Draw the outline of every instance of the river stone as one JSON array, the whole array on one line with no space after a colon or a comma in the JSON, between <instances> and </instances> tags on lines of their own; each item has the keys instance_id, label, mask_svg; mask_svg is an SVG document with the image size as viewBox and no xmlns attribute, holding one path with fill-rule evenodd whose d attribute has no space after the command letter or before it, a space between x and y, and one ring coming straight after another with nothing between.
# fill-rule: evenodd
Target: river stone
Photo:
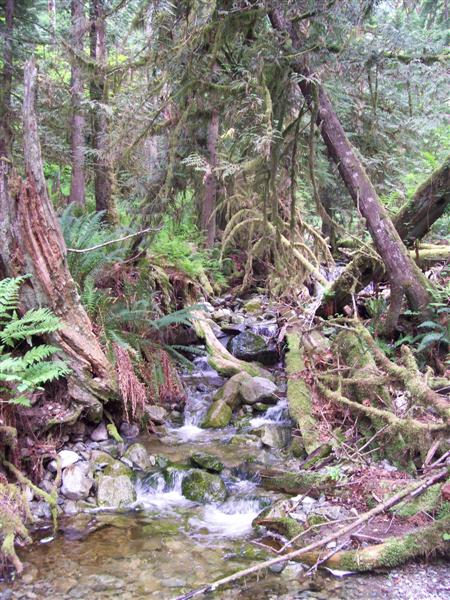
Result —
<instances>
[{"instance_id":1,"label":"river stone","mask_svg":"<svg viewBox=\"0 0 450 600\"><path fill-rule=\"evenodd\" d=\"M208 472L196 469L188 473L184 478L182 482L182 493L184 497L190 500L201 503L220 502L224 501L227 496L227 492L225 484L219 476Z\"/></svg>"},{"instance_id":2,"label":"river stone","mask_svg":"<svg viewBox=\"0 0 450 600\"><path fill-rule=\"evenodd\" d=\"M151 421L157 424L163 424L167 417L167 411L164 407L156 405L151 405L146 408L146 412Z\"/></svg>"},{"instance_id":3,"label":"river stone","mask_svg":"<svg viewBox=\"0 0 450 600\"><path fill-rule=\"evenodd\" d=\"M261 442L262 440L263 445L267 446L271 448L280 449L285 448L289 445L290 441L290 428L274 424L265 424L262 429Z\"/></svg>"},{"instance_id":4,"label":"river stone","mask_svg":"<svg viewBox=\"0 0 450 600\"><path fill-rule=\"evenodd\" d=\"M108 433L106 425L103 421L91 432L90 437L92 441L99 442L104 441L108 439Z\"/></svg>"},{"instance_id":5,"label":"river stone","mask_svg":"<svg viewBox=\"0 0 450 600\"><path fill-rule=\"evenodd\" d=\"M223 400L218 400L213 402L208 411L204 420L201 425L202 428L221 428L226 427L229 423L231 419L232 415L232 410L228 404Z\"/></svg>"},{"instance_id":6,"label":"river stone","mask_svg":"<svg viewBox=\"0 0 450 600\"><path fill-rule=\"evenodd\" d=\"M109 475L101 475L98 480L97 491L97 504L100 506L105 506L119 508L128 506L136 500L136 492L131 480L128 476L124 475L113 476Z\"/></svg>"},{"instance_id":7,"label":"river stone","mask_svg":"<svg viewBox=\"0 0 450 600\"><path fill-rule=\"evenodd\" d=\"M217 391L214 397L214 401L221 400L228 404L233 411L239 403L240 399L240 392L241 384L245 381L251 381L251 376L245 372L241 372L234 375L226 382L224 386Z\"/></svg>"},{"instance_id":8,"label":"river stone","mask_svg":"<svg viewBox=\"0 0 450 600\"><path fill-rule=\"evenodd\" d=\"M277 388L275 384L266 378L260 377L254 377L248 380L243 381L240 386L240 392L242 403L254 405L258 403L271 404L276 404L278 400L277 396L275 394Z\"/></svg>"},{"instance_id":9,"label":"river stone","mask_svg":"<svg viewBox=\"0 0 450 600\"><path fill-rule=\"evenodd\" d=\"M64 469L76 463L81 460L80 455L73 451L69 450L61 450L58 454L60 461L61 469ZM52 472L56 472L57 468L57 464L56 460L52 460L48 465L48 469Z\"/></svg>"},{"instance_id":10,"label":"river stone","mask_svg":"<svg viewBox=\"0 0 450 600\"><path fill-rule=\"evenodd\" d=\"M241 360L253 362L252 361L260 362L265 365L271 365L276 363L279 358L278 352L274 346L270 347L265 339L261 336L249 331L244 331L230 340L226 347L232 355Z\"/></svg>"},{"instance_id":11,"label":"river stone","mask_svg":"<svg viewBox=\"0 0 450 600\"><path fill-rule=\"evenodd\" d=\"M212 472L219 473L224 469L223 463L216 457L212 455L205 453L198 452L194 454L190 457L190 461L195 467L199 467L207 470Z\"/></svg>"},{"instance_id":12,"label":"river stone","mask_svg":"<svg viewBox=\"0 0 450 600\"><path fill-rule=\"evenodd\" d=\"M90 470L90 464L86 462L74 464L66 468L63 472L61 493L67 498L71 500L79 500L87 497L93 484L93 481Z\"/></svg>"},{"instance_id":13,"label":"river stone","mask_svg":"<svg viewBox=\"0 0 450 600\"><path fill-rule=\"evenodd\" d=\"M262 302L259 298L254 298L249 300L244 303L243 307L246 312L253 313L260 312L262 309Z\"/></svg>"},{"instance_id":14,"label":"river stone","mask_svg":"<svg viewBox=\"0 0 450 600\"><path fill-rule=\"evenodd\" d=\"M146 449L142 444L136 443L130 446L125 452L122 458L132 463L132 465L144 471L148 471L155 465L156 461L154 456L150 455Z\"/></svg>"}]
</instances>

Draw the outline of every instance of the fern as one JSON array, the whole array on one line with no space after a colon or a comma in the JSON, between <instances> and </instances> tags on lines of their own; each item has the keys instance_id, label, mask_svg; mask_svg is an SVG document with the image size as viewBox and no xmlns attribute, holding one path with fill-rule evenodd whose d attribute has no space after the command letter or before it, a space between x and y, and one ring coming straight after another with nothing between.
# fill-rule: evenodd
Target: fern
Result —
<instances>
[{"instance_id":1,"label":"fern","mask_svg":"<svg viewBox=\"0 0 450 600\"><path fill-rule=\"evenodd\" d=\"M17 313L20 287L27 277L20 277L13 279L3 279L0 283L0 339L2 343L0 347L0 381L9 384L7 388L2 386L1 390L8 398L8 403L17 405L30 406L29 397L31 393L45 384L69 373L69 369L64 361L54 361L50 358L58 351L56 347L45 344L32 345L33 336L47 334L55 331L61 326L58 319L48 308L31 309L20 318ZM25 341L31 347L20 355L16 349L16 345ZM6 351L7 346L11 351Z\"/></svg>"}]
</instances>

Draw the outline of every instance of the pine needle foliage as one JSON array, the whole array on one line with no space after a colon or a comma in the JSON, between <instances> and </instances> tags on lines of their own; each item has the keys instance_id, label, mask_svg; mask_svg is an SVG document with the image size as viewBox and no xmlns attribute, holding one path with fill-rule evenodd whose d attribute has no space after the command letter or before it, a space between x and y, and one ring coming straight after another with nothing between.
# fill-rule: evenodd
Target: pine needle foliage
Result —
<instances>
[{"instance_id":1,"label":"pine needle foliage","mask_svg":"<svg viewBox=\"0 0 450 600\"><path fill-rule=\"evenodd\" d=\"M7 398L5 401L11 404L29 405L31 392L41 389L43 385L69 373L67 365L62 361L50 360L59 349L54 346L43 344L33 344L32 336L38 336L54 332L60 327L60 323L56 316L47 308L40 308L27 311L21 318L18 314L19 295L20 287L27 277L3 279L0 283L0 393Z\"/></svg>"}]
</instances>

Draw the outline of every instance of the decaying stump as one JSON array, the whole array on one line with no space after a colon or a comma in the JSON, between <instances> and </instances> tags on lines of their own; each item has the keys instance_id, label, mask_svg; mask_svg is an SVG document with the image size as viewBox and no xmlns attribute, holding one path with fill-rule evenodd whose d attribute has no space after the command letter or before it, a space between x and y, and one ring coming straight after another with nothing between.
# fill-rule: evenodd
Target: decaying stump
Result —
<instances>
[{"instance_id":1,"label":"decaying stump","mask_svg":"<svg viewBox=\"0 0 450 600\"><path fill-rule=\"evenodd\" d=\"M102 412L102 402L116 396L116 383L113 369L100 346L92 329L92 325L82 305L66 261L66 247L57 218L49 197L43 173L43 166L34 105L37 71L34 61L30 60L25 67L25 80L23 114L26 180L9 175L6 165L2 163L0 190L0 210L5 219L0 232L0 264L4 276L14 277L25 274L32 275L23 289L23 308L30 309L39 306L49 307L60 319L62 326L60 330L48 336L50 341L61 349L61 355L73 372L67 379L68 387L67 396L76 403L87 408L92 418L99 419Z\"/></svg>"}]
</instances>

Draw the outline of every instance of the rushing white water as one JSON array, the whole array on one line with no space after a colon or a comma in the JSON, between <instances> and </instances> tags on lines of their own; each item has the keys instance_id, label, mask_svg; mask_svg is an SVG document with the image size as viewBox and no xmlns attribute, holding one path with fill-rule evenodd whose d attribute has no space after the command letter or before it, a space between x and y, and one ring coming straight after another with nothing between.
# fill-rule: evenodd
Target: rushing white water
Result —
<instances>
[{"instance_id":1,"label":"rushing white water","mask_svg":"<svg viewBox=\"0 0 450 600\"><path fill-rule=\"evenodd\" d=\"M200 530L207 530L209 537L225 537L234 538L246 536L251 532L253 521L261 509L261 502L255 499L231 498L220 505L209 504L204 506L199 517L194 516L189 520L189 524L195 529Z\"/></svg>"},{"instance_id":2,"label":"rushing white water","mask_svg":"<svg viewBox=\"0 0 450 600\"><path fill-rule=\"evenodd\" d=\"M182 494L181 488L184 471L174 471L171 475L171 482L167 483L161 474L156 474L151 478L151 482L138 482L136 486L136 491L137 497L135 505L148 510L158 509L158 511L170 510L178 506L187 506L192 505L192 502L186 499Z\"/></svg>"},{"instance_id":3,"label":"rushing white water","mask_svg":"<svg viewBox=\"0 0 450 600\"><path fill-rule=\"evenodd\" d=\"M289 417L287 400L283 399L279 400L277 404L271 407L261 416L255 417L250 420L250 425L255 428L260 427L266 424L274 423L279 424L289 424Z\"/></svg>"}]
</instances>

